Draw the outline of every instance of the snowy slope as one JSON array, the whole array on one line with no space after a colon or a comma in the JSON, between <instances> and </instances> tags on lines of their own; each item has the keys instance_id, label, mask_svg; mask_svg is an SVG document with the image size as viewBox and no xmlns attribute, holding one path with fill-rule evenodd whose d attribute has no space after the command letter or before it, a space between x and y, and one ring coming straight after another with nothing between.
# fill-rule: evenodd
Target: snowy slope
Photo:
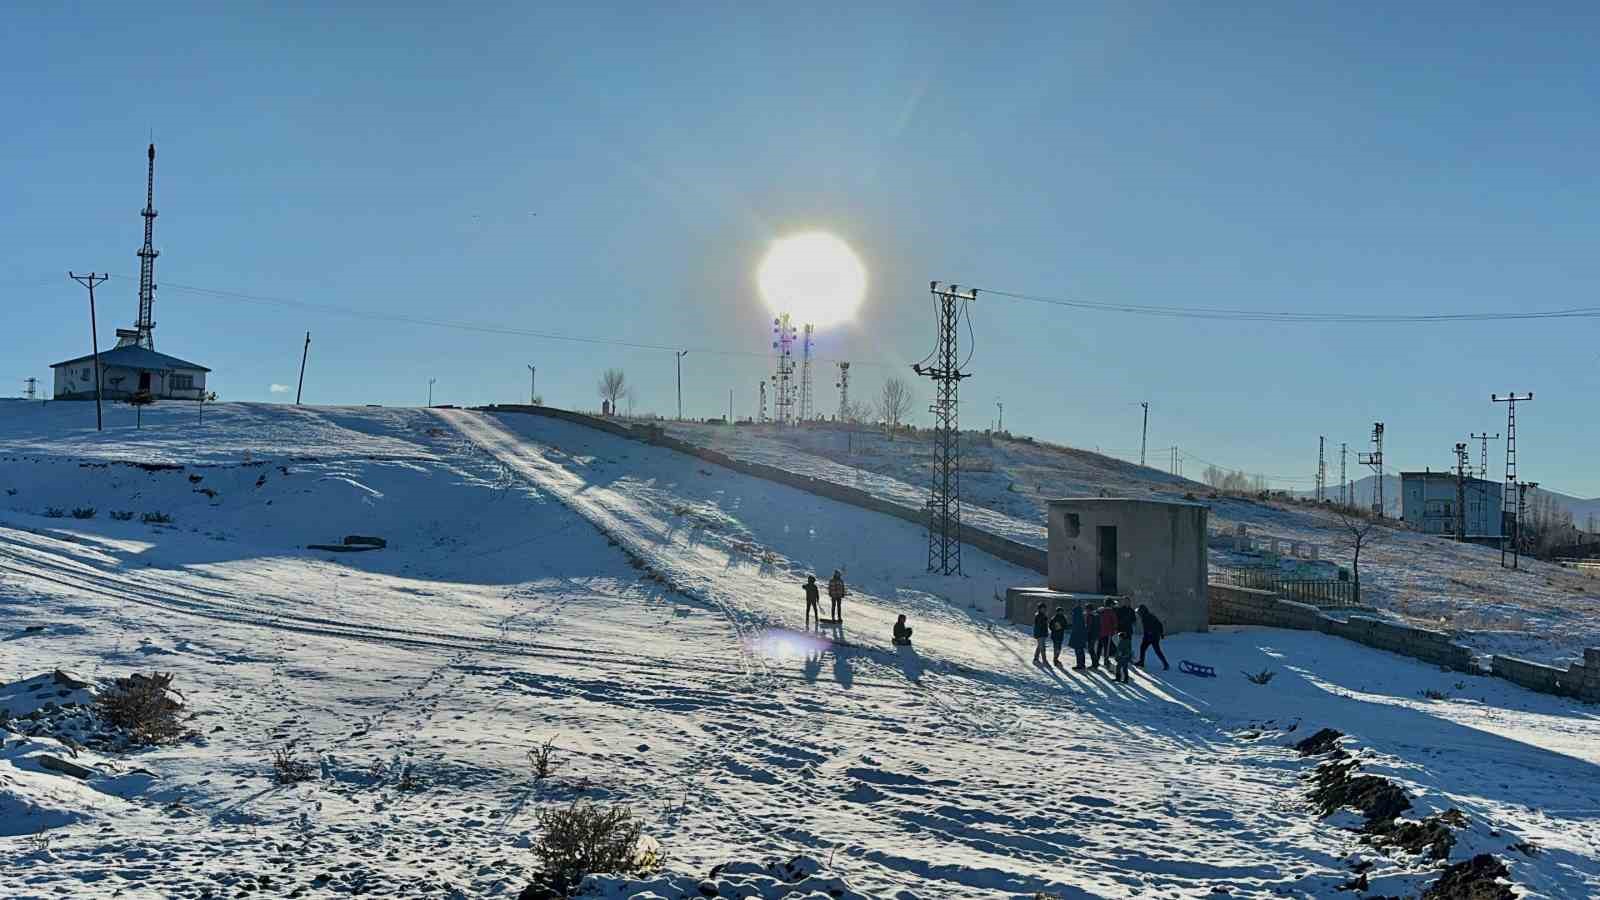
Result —
<instances>
[{"instance_id":1,"label":"snowy slope","mask_svg":"<svg viewBox=\"0 0 1600 900\"><path fill-rule=\"evenodd\" d=\"M1362 554L1363 600L1390 616L1448 631L1483 654L1504 653L1560 664L1581 659L1585 647L1600 646L1600 579L1527 559L1516 572L1501 569L1499 551L1402 530L1387 529ZM1327 510L1207 495L1207 488L1162 472L1085 451L965 435L964 459L976 460L978 471L963 471L963 520L1040 548L1046 546L1045 515L1050 498L1107 495L1178 499L1191 495L1209 504L1213 532L1226 532L1243 523L1255 534L1318 545L1322 558L1349 562L1339 518ZM665 427L678 437L731 455L854 486L914 507L925 502L929 447L909 437L889 441L881 435L826 428L779 429L672 423ZM1213 565L1240 562L1227 553L1213 550Z\"/></svg>"},{"instance_id":2,"label":"snowy slope","mask_svg":"<svg viewBox=\"0 0 1600 900\"><path fill-rule=\"evenodd\" d=\"M1598 811L1573 785L1594 781L1600 717L1491 679L1467 679L1316 634L1231 630L1171 639L1168 655L1216 665L1215 681L1159 671L1137 673L1133 685L1028 665L1032 642L988 613L994 589L1030 575L972 552L972 578L951 582L921 573L923 535L915 527L567 423L460 411L217 409L220 423L200 440L174 421L140 434L88 439L47 420L1 425L0 473L20 492L0 508L0 681L58 668L100 678L151 668L174 672L196 717L194 741L118 758L82 751L79 762L102 772L84 783L39 768L59 744L13 737L0 750L0 896L380 895L515 897L533 865L534 811L576 796L633 804L677 871L700 875L726 860L770 861L805 851L868 897L1198 897L1224 887L1232 896L1330 896L1358 858L1372 862L1371 893L1410 893L1437 874L1433 863L1376 854L1338 824L1317 820L1303 801L1310 764L1286 746L1319 726L1337 726L1368 754L1366 765L1405 784L1425 810L1461 808L1469 820L1461 850L1496 851L1529 896L1578 897L1600 892L1600 847L1588 825ZM800 573L847 568L851 593L842 634L808 634L801 625ZM139 494L136 505L178 510L172 525L48 518L39 509ZM174 458L208 452L214 466L148 473L114 463L113 441L136 453L146 438ZM390 538L390 547L368 554L327 554L302 547L354 527ZM321 777L292 787L269 780L269 751L292 743ZM524 753L554 736L567 765L551 783L534 784ZM915 651L891 652L884 639L894 612L907 611L918 631ZM235 474L268 470L260 488L247 473L212 498L192 492ZM1235 674L1270 667L1280 673L1257 687ZM296 433L321 432L316 461ZM1527 840L1544 851L1532 857L1505 848ZM258 433L280 433L282 456Z\"/></svg>"}]
</instances>

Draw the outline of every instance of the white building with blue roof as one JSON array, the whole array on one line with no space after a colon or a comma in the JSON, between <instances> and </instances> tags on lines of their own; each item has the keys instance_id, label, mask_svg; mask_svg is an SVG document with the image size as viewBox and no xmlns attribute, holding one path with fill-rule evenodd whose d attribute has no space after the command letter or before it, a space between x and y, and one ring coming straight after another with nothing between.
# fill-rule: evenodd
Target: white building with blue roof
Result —
<instances>
[{"instance_id":1,"label":"white building with blue roof","mask_svg":"<svg viewBox=\"0 0 1600 900\"><path fill-rule=\"evenodd\" d=\"M99 354L101 392L105 400L198 400L205 396L209 368L132 344L126 344ZM96 397L95 358L93 354L54 364L54 398L58 400L92 400Z\"/></svg>"}]
</instances>

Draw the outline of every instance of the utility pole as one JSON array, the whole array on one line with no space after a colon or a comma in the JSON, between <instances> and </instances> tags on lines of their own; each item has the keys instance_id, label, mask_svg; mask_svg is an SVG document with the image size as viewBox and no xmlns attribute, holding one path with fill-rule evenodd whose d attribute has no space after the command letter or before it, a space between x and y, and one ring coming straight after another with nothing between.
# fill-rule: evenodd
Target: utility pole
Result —
<instances>
[{"instance_id":1,"label":"utility pole","mask_svg":"<svg viewBox=\"0 0 1600 900\"><path fill-rule=\"evenodd\" d=\"M1526 509L1526 495L1539 486L1539 482L1519 482L1518 487L1517 516L1519 541L1526 541L1522 534L1520 523L1525 517ZM1518 549L1522 552L1532 553L1532 548L1523 544Z\"/></svg>"},{"instance_id":2,"label":"utility pole","mask_svg":"<svg viewBox=\"0 0 1600 900\"><path fill-rule=\"evenodd\" d=\"M1479 495L1479 507L1485 517L1485 524L1487 524L1487 513L1489 504L1487 475L1488 459L1488 440L1498 440L1501 436L1497 434L1491 436L1486 432L1481 434L1476 433L1470 434L1471 439L1480 440L1480 465L1478 469L1478 478L1477 491Z\"/></svg>"},{"instance_id":3,"label":"utility pole","mask_svg":"<svg viewBox=\"0 0 1600 900\"><path fill-rule=\"evenodd\" d=\"M1375 474L1374 499L1372 508L1377 518L1382 519L1385 515L1384 501L1383 444L1385 428L1383 422L1375 422L1373 428L1371 440L1374 448L1372 452L1358 454L1358 463L1371 467Z\"/></svg>"},{"instance_id":4,"label":"utility pole","mask_svg":"<svg viewBox=\"0 0 1600 900\"><path fill-rule=\"evenodd\" d=\"M1348 446L1346 442L1341 442L1341 446L1340 451L1341 455L1340 470L1341 481L1340 502L1341 507L1346 507L1350 506L1350 495L1346 464Z\"/></svg>"},{"instance_id":5,"label":"utility pole","mask_svg":"<svg viewBox=\"0 0 1600 900\"><path fill-rule=\"evenodd\" d=\"M734 390L730 387L729 394L729 409L727 422L730 426L734 424L733 412L734 402Z\"/></svg>"},{"instance_id":6,"label":"utility pole","mask_svg":"<svg viewBox=\"0 0 1600 900\"><path fill-rule=\"evenodd\" d=\"M685 350L676 352L677 366L677 388L678 408L677 417L680 422L683 418L681 379L681 360L690 351Z\"/></svg>"},{"instance_id":7,"label":"utility pole","mask_svg":"<svg viewBox=\"0 0 1600 900\"><path fill-rule=\"evenodd\" d=\"M842 361L837 364L839 369L839 379L836 385L840 392L838 419L842 422L846 422L853 418L849 400L849 380L850 362Z\"/></svg>"},{"instance_id":8,"label":"utility pole","mask_svg":"<svg viewBox=\"0 0 1600 900\"><path fill-rule=\"evenodd\" d=\"M1502 490L1502 538L1501 542L1502 566L1505 567L1509 557L1511 569L1519 569L1521 508L1521 492L1517 486L1517 456L1515 434L1515 403L1533 399L1532 391L1522 396L1513 392L1502 398L1497 394L1491 394L1492 402L1507 402L1508 422L1505 434L1506 446L1505 453L1506 467L1504 484ZM1508 513L1510 528L1507 528Z\"/></svg>"},{"instance_id":9,"label":"utility pole","mask_svg":"<svg viewBox=\"0 0 1600 900\"><path fill-rule=\"evenodd\" d=\"M912 366L916 375L929 377L935 383L935 399L929 410L934 414L935 448L928 508L928 571L949 575L961 575L960 474L959 382L971 375L960 370L961 363L958 353L958 323L968 305L977 298L977 290L961 291L959 285L942 286L934 280L929 287L939 309L937 346L932 357L933 365L925 368L920 363Z\"/></svg>"},{"instance_id":10,"label":"utility pole","mask_svg":"<svg viewBox=\"0 0 1600 900\"><path fill-rule=\"evenodd\" d=\"M1325 436L1319 436L1319 450L1315 484L1315 501L1319 506L1324 503L1326 495L1326 485Z\"/></svg>"},{"instance_id":11,"label":"utility pole","mask_svg":"<svg viewBox=\"0 0 1600 900\"><path fill-rule=\"evenodd\" d=\"M97 431L103 430L101 368L98 353L98 344L95 309L94 290L96 285L108 279L108 275L91 272L83 276L79 276L69 271L69 278L87 287L88 291L91 316L91 329L96 399Z\"/></svg>"},{"instance_id":12,"label":"utility pole","mask_svg":"<svg viewBox=\"0 0 1600 900\"><path fill-rule=\"evenodd\" d=\"M25 388L24 393L25 399L32 400L36 398L37 377L30 377L23 380Z\"/></svg>"},{"instance_id":13,"label":"utility pole","mask_svg":"<svg viewBox=\"0 0 1600 900\"><path fill-rule=\"evenodd\" d=\"M436 380L435 378L430 378L428 381L428 400L427 404L428 408L432 408L432 402L433 386Z\"/></svg>"},{"instance_id":14,"label":"utility pole","mask_svg":"<svg viewBox=\"0 0 1600 900\"><path fill-rule=\"evenodd\" d=\"M530 405L537 405L536 374L536 366L531 364L527 364L530 374Z\"/></svg>"},{"instance_id":15,"label":"utility pole","mask_svg":"<svg viewBox=\"0 0 1600 900\"><path fill-rule=\"evenodd\" d=\"M996 402L998 409L998 422L996 430L1002 432L1004 431L1003 426L1003 402L997 399Z\"/></svg>"},{"instance_id":16,"label":"utility pole","mask_svg":"<svg viewBox=\"0 0 1600 900\"><path fill-rule=\"evenodd\" d=\"M1140 464L1142 468L1146 463L1146 451L1148 427L1148 420L1149 402L1140 402L1143 409L1143 421L1141 437L1141 445Z\"/></svg>"},{"instance_id":17,"label":"utility pole","mask_svg":"<svg viewBox=\"0 0 1600 900\"><path fill-rule=\"evenodd\" d=\"M756 420L756 424L764 424L767 420L767 405L766 401L767 393L767 384L766 380L762 380L758 385L758 412Z\"/></svg>"},{"instance_id":18,"label":"utility pole","mask_svg":"<svg viewBox=\"0 0 1600 900\"><path fill-rule=\"evenodd\" d=\"M1465 486L1469 471L1469 455L1467 443L1461 442L1455 444L1455 454L1457 458L1456 474L1457 488L1456 521L1456 537L1458 542L1464 542L1466 537Z\"/></svg>"},{"instance_id":19,"label":"utility pole","mask_svg":"<svg viewBox=\"0 0 1600 900\"><path fill-rule=\"evenodd\" d=\"M300 368L300 373L297 387L296 406L301 405L301 400L303 389L303 384L306 365L311 339L311 335L309 331L306 334L303 350L302 364Z\"/></svg>"}]
</instances>

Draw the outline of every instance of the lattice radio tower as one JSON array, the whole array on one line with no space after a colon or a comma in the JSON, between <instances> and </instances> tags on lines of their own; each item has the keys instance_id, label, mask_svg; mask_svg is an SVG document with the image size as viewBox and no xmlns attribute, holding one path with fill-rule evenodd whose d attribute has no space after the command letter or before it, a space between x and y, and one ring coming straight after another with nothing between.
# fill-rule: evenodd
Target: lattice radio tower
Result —
<instances>
[{"instance_id":1,"label":"lattice radio tower","mask_svg":"<svg viewBox=\"0 0 1600 900\"><path fill-rule=\"evenodd\" d=\"M931 367L920 363L912 366L917 375L929 377L935 384L935 399L929 410L934 414L934 457L929 501L928 552L928 571L951 575L962 574L960 532L960 438L958 418L960 380L971 376L961 371L963 364L958 355L958 325L962 315L971 315L966 306L977 297L977 290L962 292L958 285L943 287L935 280L929 287L939 306L939 330L937 347L924 363L932 361Z\"/></svg>"},{"instance_id":2,"label":"lattice radio tower","mask_svg":"<svg viewBox=\"0 0 1600 900\"><path fill-rule=\"evenodd\" d=\"M1319 505L1324 504L1326 497L1326 476L1327 472L1325 454L1325 448L1326 440L1325 436L1319 436L1319 447L1318 462L1315 480L1315 502Z\"/></svg>"},{"instance_id":3,"label":"lattice radio tower","mask_svg":"<svg viewBox=\"0 0 1600 900\"><path fill-rule=\"evenodd\" d=\"M1372 508L1377 518L1384 518L1384 496L1383 453L1384 423L1376 422L1373 427L1371 441L1374 448L1372 452L1358 454L1358 463L1369 467L1375 472L1374 499Z\"/></svg>"},{"instance_id":4,"label":"lattice radio tower","mask_svg":"<svg viewBox=\"0 0 1600 900\"><path fill-rule=\"evenodd\" d=\"M849 378L850 362L842 361L837 363L839 374L836 386L839 390L839 398L838 421L846 422L853 418L849 400Z\"/></svg>"},{"instance_id":5,"label":"lattice radio tower","mask_svg":"<svg viewBox=\"0 0 1600 900\"><path fill-rule=\"evenodd\" d=\"M37 377L29 377L24 380L24 399L32 400L36 398L37 384Z\"/></svg>"},{"instance_id":6,"label":"lattice radio tower","mask_svg":"<svg viewBox=\"0 0 1600 900\"><path fill-rule=\"evenodd\" d=\"M1519 541L1528 540L1521 534L1520 523L1526 516L1527 494L1538 487L1539 482L1518 482L1517 514ZM1531 552L1531 547L1520 547L1522 552Z\"/></svg>"},{"instance_id":7,"label":"lattice radio tower","mask_svg":"<svg viewBox=\"0 0 1600 900\"><path fill-rule=\"evenodd\" d=\"M1479 506L1486 516L1489 503L1487 473L1488 475L1488 440L1497 440L1501 438L1500 434L1490 435L1486 432L1481 434L1475 433L1471 434L1469 438L1480 441L1480 464L1477 471L1478 482L1476 486L1479 497Z\"/></svg>"},{"instance_id":8,"label":"lattice radio tower","mask_svg":"<svg viewBox=\"0 0 1600 900\"><path fill-rule=\"evenodd\" d=\"M147 203L141 214L144 219L144 244L137 254L140 260L139 309L135 327L131 329L115 329L119 347L132 345L153 351L153 298L156 287L153 274L154 260L160 253L153 248L153 222L158 214L153 205L153 172L155 156L155 149L152 142L147 150Z\"/></svg>"},{"instance_id":9,"label":"lattice radio tower","mask_svg":"<svg viewBox=\"0 0 1600 900\"><path fill-rule=\"evenodd\" d=\"M1508 558L1512 569L1519 569L1521 509L1521 494L1517 486L1517 454L1515 432L1515 413L1516 403L1533 399L1533 394L1519 395L1513 392L1504 397L1492 393L1491 401L1508 403L1505 458L1506 463L1505 480L1502 492L1502 538L1501 542L1502 566L1506 567Z\"/></svg>"},{"instance_id":10,"label":"lattice radio tower","mask_svg":"<svg viewBox=\"0 0 1600 900\"><path fill-rule=\"evenodd\" d=\"M806 324L803 328L799 412L799 421L809 421L814 418L812 376L812 351L814 344L814 325Z\"/></svg>"},{"instance_id":11,"label":"lattice radio tower","mask_svg":"<svg viewBox=\"0 0 1600 900\"><path fill-rule=\"evenodd\" d=\"M1470 456L1467 443L1459 442L1454 445L1454 451L1457 459L1456 470L1457 501L1456 506L1456 537L1458 542L1466 541L1466 480L1470 477L1471 467L1469 462Z\"/></svg>"},{"instance_id":12,"label":"lattice radio tower","mask_svg":"<svg viewBox=\"0 0 1600 900\"><path fill-rule=\"evenodd\" d=\"M773 326L774 339L772 346L777 353L775 374L770 377L774 387L773 405L774 420L781 426L793 423L795 396L793 346L797 334L787 312L775 318Z\"/></svg>"},{"instance_id":13,"label":"lattice radio tower","mask_svg":"<svg viewBox=\"0 0 1600 900\"><path fill-rule=\"evenodd\" d=\"M768 421L767 410L767 381L764 380L758 383L758 393L759 397L758 406L758 414L756 420L758 424L763 424Z\"/></svg>"}]
</instances>

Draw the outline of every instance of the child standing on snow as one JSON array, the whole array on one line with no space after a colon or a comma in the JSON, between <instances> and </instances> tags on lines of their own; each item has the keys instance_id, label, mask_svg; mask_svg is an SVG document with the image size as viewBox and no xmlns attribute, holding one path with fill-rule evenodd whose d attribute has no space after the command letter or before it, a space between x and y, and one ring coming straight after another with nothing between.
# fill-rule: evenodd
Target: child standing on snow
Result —
<instances>
[{"instance_id":1,"label":"child standing on snow","mask_svg":"<svg viewBox=\"0 0 1600 900\"><path fill-rule=\"evenodd\" d=\"M815 615L820 627L820 592L814 575L808 575L804 587L806 603L806 627L810 629L812 616Z\"/></svg>"},{"instance_id":2,"label":"child standing on snow","mask_svg":"<svg viewBox=\"0 0 1600 900\"><path fill-rule=\"evenodd\" d=\"M828 592L831 602L831 618L842 623L842 599L847 594L842 574L839 570L835 570L828 584Z\"/></svg>"},{"instance_id":3,"label":"child standing on snow","mask_svg":"<svg viewBox=\"0 0 1600 900\"><path fill-rule=\"evenodd\" d=\"M1114 680L1124 683L1129 683L1129 666L1132 655L1132 636L1130 632L1120 632L1117 637L1117 657L1116 676Z\"/></svg>"}]
</instances>

